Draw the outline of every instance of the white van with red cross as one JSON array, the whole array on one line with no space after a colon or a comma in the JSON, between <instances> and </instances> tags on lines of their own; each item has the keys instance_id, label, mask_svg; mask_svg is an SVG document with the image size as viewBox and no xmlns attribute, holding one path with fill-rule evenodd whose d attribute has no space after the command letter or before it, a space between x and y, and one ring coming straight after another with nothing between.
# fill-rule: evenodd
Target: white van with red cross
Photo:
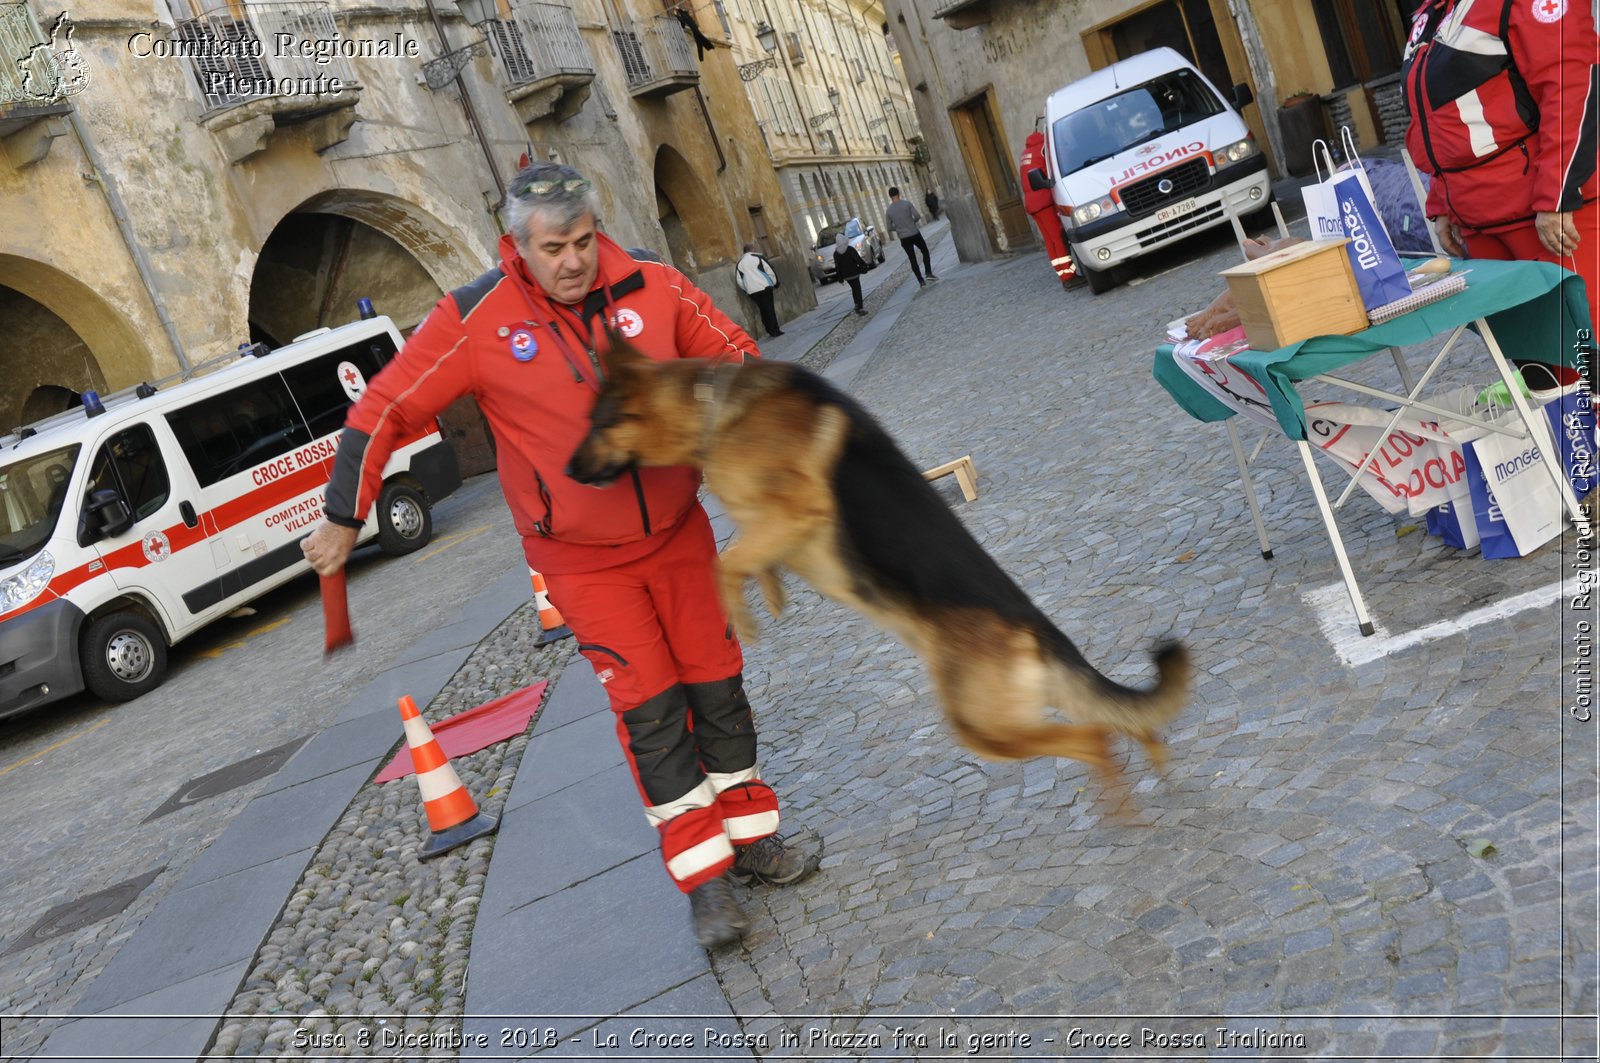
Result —
<instances>
[{"instance_id":1,"label":"white van with red cross","mask_svg":"<svg viewBox=\"0 0 1600 1063\"><path fill-rule=\"evenodd\" d=\"M168 647L309 568L298 544L318 520L347 408L399 348L402 338L388 317L374 316L338 328L317 330L275 350L258 343L180 376L101 398L86 391L83 405L0 438L0 718L87 690L102 698L123 702L156 687L165 676ZM433 534L430 507L460 485L453 451L434 428L398 446L385 468L383 492L359 537L397 556L423 547Z\"/></svg>"},{"instance_id":2,"label":"white van with red cross","mask_svg":"<svg viewBox=\"0 0 1600 1063\"><path fill-rule=\"evenodd\" d=\"M1231 105L1193 65L1172 48L1159 47L1112 64L1053 92L1045 103L1047 169L1029 174L1030 187L1052 190L1077 267L1097 295L1115 285L1114 268L1206 228L1229 224L1228 215L1247 215L1270 206L1271 190L1267 161L1238 111L1252 101L1248 85L1236 85Z\"/></svg>"}]
</instances>

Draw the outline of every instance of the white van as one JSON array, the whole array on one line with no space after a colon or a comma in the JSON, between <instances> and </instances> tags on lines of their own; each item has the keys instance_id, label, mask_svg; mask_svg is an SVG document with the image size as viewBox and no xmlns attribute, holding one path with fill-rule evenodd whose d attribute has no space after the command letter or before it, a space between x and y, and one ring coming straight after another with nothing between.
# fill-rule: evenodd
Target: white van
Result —
<instances>
[{"instance_id":1,"label":"white van","mask_svg":"<svg viewBox=\"0 0 1600 1063\"><path fill-rule=\"evenodd\" d=\"M85 392L85 405L0 438L0 718L88 689L101 698L123 702L154 688L165 676L168 646L309 568L298 545L318 519L347 409L403 342L389 318L376 316L334 329L320 329L276 350L256 344L158 385L143 384L104 399ZM454 456L438 430L431 428L404 441L385 466L383 492L360 535L392 555L416 551L432 537L430 506L461 484Z\"/></svg>"},{"instance_id":2,"label":"white van","mask_svg":"<svg viewBox=\"0 0 1600 1063\"><path fill-rule=\"evenodd\" d=\"M1269 206L1271 191L1266 159L1239 114L1192 64L1171 48L1161 47L1117 62L1051 93L1045 107L1047 172L1029 174L1030 188L1051 188L1077 264L1097 295L1113 286L1112 268L1203 229L1228 223L1228 214L1244 215ZM1242 108L1253 98L1246 84L1234 87L1235 105Z\"/></svg>"}]
</instances>

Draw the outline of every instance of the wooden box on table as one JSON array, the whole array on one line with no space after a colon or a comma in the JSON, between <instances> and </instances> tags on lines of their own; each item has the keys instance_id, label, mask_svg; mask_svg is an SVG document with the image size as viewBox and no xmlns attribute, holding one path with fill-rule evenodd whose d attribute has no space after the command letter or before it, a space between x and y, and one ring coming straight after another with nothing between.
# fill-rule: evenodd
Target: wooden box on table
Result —
<instances>
[{"instance_id":1,"label":"wooden box on table","mask_svg":"<svg viewBox=\"0 0 1600 1063\"><path fill-rule=\"evenodd\" d=\"M1368 318L1345 247L1346 239L1327 239L1291 245L1255 260L1220 272L1227 282L1251 348L1271 351L1314 336L1352 333L1368 327Z\"/></svg>"}]
</instances>

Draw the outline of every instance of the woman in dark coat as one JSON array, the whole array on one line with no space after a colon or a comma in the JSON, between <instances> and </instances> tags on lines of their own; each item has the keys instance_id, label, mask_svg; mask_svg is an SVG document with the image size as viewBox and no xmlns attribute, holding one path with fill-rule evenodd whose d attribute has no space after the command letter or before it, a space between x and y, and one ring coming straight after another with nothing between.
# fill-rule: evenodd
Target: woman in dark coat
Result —
<instances>
[{"instance_id":1,"label":"woman in dark coat","mask_svg":"<svg viewBox=\"0 0 1600 1063\"><path fill-rule=\"evenodd\" d=\"M867 272L867 266L857 250L852 246L842 231L837 237L834 252L834 260L837 278L849 284L853 296L855 313L859 315L866 315L859 276Z\"/></svg>"}]
</instances>

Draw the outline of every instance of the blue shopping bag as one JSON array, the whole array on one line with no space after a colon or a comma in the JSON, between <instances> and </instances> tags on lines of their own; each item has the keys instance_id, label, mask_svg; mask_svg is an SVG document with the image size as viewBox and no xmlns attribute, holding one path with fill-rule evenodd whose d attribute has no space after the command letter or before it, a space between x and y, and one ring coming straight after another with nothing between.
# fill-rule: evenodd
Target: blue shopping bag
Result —
<instances>
[{"instance_id":1,"label":"blue shopping bag","mask_svg":"<svg viewBox=\"0 0 1600 1063\"><path fill-rule=\"evenodd\" d=\"M1439 537L1445 544L1458 549L1472 549L1480 544L1470 494L1463 499L1433 507L1426 514L1426 533Z\"/></svg>"},{"instance_id":2,"label":"blue shopping bag","mask_svg":"<svg viewBox=\"0 0 1600 1063\"><path fill-rule=\"evenodd\" d=\"M1547 400L1543 407L1558 446L1561 463L1576 496L1581 499L1600 483L1595 441L1596 429L1596 415L1593 403L1581 387L1574 386ZM1534 399L1540 398L1540 393L1535 392Z\"/></svg>"},{"instance_id":3,"label":"blue shopping bag","mask_svg":"<svg viewBox=\"0 0 1600 1063\"><path fill-rule=\"evenodd\" d=\"M1333 195L1344 234L1350 241L1346 247L1365 307L1370 310L1410 296L1412 290L1405 269L1376 208L1364 173L1357 168L1337 173L1333 179Z\"/></svg>"}]
</instances>

